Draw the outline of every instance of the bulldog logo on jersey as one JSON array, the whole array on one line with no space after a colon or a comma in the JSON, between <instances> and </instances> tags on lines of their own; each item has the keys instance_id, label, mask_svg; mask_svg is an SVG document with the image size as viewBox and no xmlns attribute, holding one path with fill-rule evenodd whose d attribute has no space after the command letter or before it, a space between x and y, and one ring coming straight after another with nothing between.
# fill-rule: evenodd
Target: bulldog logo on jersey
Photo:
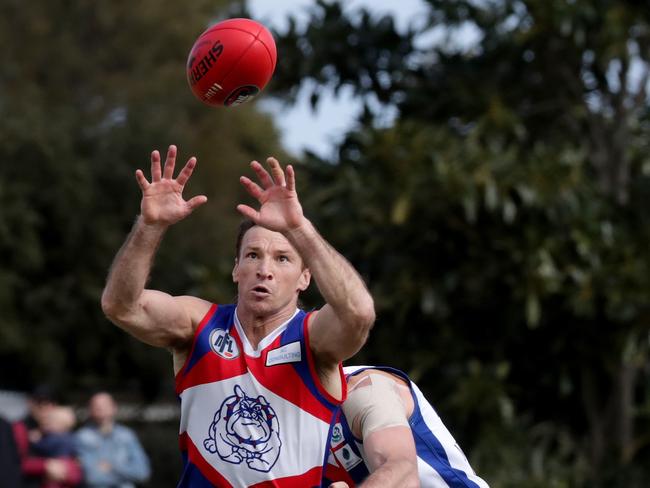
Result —
<instances>
[{"instance_id":1,"label":"bulldog logo on jersey","mask_svg":"<svg viewBox=\"0 0 650 488\"><path fill-rule=\"evenodd\" d=\"M256 398L248 397L240 386L236 385L234 389L234 395L227 397L220 406L209 428L208 437L204 441L204 447L212 454L216 453L224 461L235 464L246 463L249 468L257 471L268 472L275 464L279 456L282 443L279 434L279 424L275 412L266 399L261 395Z\"/></svg>"},{"instance_id":2,"label":"bulldog logo on jersey","mask_svg":"<svg viewBox=\"0 0 650 488\"><path fill-rule=\"evenodd\" d=\"M233 359L239 356L239 350L237 344L234 339L230 336L226 330L222 329L215 329L210 334L209 341L211 349L217 354L225 359Z\"/></svg>"}]
</instances>

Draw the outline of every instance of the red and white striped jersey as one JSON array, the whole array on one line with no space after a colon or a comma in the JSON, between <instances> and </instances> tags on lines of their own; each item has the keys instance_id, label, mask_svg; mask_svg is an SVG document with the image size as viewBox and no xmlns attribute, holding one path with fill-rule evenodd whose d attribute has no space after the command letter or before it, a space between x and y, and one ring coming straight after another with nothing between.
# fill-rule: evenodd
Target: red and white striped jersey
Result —
<instances>
[{"instance_id":1,"label":"red and white striped jersey","mask_svg":"<svg viewBox=\"0 0 650 488\"><path fill-rule=\"evenodd\" d=\"M320 487L331 431L332 420L341 401L334 398L323 388L316 372L309 343L308 322L310 315L298 309L293 317L262 340L255 349L250 345L237 318L235 305L213 305L197 329L191 351L183 367L176 376L176 391L181 403L180 442L184 468L178 487ZM342 370L339 366L344 395L346 390Z\"/></svg>"}]
</instances>

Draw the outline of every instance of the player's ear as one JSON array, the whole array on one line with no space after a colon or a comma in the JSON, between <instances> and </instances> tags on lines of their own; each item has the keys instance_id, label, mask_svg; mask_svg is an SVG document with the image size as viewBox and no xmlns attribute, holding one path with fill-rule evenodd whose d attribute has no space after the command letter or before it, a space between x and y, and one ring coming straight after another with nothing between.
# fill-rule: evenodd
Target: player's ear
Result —
<instances>
[{"instance_id":1,"label":"player's ear","mask_svg":"<svg viewBox=\"0 0 650 488\"><path fill-rule=\"evenodd\" d=\"M301 291L305 291L309 286L311 278L311 274L309 268L304 268L301 273L298 283L298 290Z\"/></svg>"},{"instance_id":2,"label":"player's ear","mask_svg":"<svg viewBox=\"0 0 650 488\"><path fill-rule=\"evenodd\" d=\"M235 263L232 272L232 277L233 283L238 283L238 260L239 259L235 258Z\"/></svg>"}]
</instances>

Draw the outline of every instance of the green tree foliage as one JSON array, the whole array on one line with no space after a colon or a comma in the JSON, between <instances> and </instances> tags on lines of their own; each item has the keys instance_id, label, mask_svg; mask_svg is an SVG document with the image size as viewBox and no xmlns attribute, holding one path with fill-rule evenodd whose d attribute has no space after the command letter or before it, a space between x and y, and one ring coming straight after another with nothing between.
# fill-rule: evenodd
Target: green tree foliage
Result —
<instances>
[{"instance_id":1,"label":"green tree foliage","mask_svg":"<svg viewBox=\"0 0 650 488\"><path fill-rule=\"evenodd\" d=\"M141 344L110 324L103 316L98 302L111 260L126 236L139 209L139 191L134 176L135 168L149 169L149 154L154 147L166 152L167 144L178 144L181 164L191 155L197 155L199 163L187 194L207 193L210 203L168 233L151 280L157 288L174 293L197 293L216 300L230 300L234 291L227 279L232 265L235 230L238 220L233 206L242 196L237 177L247 170L247 162L277 151L277 136L269 118L258 113L253 103L236 109L213 109L202 104L191 95L185 76L185 60L194 40L209 24L229 15L227 2L195 1L91 2L3 0L0 4L0 50L3 66L0 75L0 380L3 387L24 388L37 381L59 381L70 390L96 386L137 390L151 399L164 387L169 395L172 376L169 354Z\"/></svg>"},{"instance_id":2,"label":"green tree foliage","mask_svg":"<svg viewBox=\"0 0 650 488\"><path fill-rule=\"evenodd\" d=\"M345 13L341 3L317 2L303 27L294 21L279 40L280 68L274 85L279 95L291 99L307 78L315 81L312 99L317 104L320 91L350 86L367 106L357 126L341 144L337 163L308 157L310 209L324 234L352 260L369 280L378 308L378 320L368 345L355 361L385 363L407 369L437 405L481 472L495 486L645 486L650 475L650 387L648 344L650 309L650 179L648 93L650 50L650 12L642 2L594 0L429 1L427 26L399 34L390 17L374 17L364 10ZM377 124L389 107L398 112L390 128ZM474 34L469 44L458 37L461 29Z\"/></svg>"}]
</instances>

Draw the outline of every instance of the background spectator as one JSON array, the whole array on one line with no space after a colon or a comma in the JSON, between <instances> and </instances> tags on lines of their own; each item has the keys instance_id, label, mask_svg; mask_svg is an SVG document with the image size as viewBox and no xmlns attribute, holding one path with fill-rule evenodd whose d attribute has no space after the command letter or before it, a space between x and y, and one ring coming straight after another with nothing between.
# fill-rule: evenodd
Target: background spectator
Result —
<instances>
[{"instance_id":1,"label":"background spectator","mask_svg":"<svg viewBox=\"0 0 650 488\"><path fill-rule=\"evenodd\" d=\"M69 408L59 406L59 396L53 388L47 385L37 387L28 398L28 406L29 412L25 419L14 424L14 433L20 459L20 464L26 488L67 488L76 486L81 482L82 476L81 468L78 462L73 456L73 452L62 447L51 450L52 454L48 454L48 447L53 447L58 443L65 444L65 428L69 431L74 423L74 415ZM69 448L73 439L68 438Z\"/></svg>"},{"instance_id":2,"label":"background spectator","mask_svg":"<svg viewBox=\"0 0 650 488\"><path fill-rule=\"evenodd\" d=\"M129 428L115 422L115 416L117 412L117 406L112 396L106 392L100 392L93 395L89 401L89 421L87 425L78 430L76 434L79 457L83 469L86 485L90 488L131 488L136 483L146 481L150 475L150 462L135 433Z\"/></svg>"},{"instance_id":3,"label":"background spectator","mask_svg":"<svg viewBox=\"0 0 650 488\"><path fill-rule=\"evenodd\" d=\"M31 450L34 455L49 458L56 458L53 466L52 460L48 469L49 477L41 484L41 488L56 488L70 484L70 480L66 485L66 464L72 463L78 467L76 456L75 439L72 430L76 422L74 411L71 407L55 405L43 412L39 421L41 436L39 440L31 444Z\"/></svg>"}]
</instances>

